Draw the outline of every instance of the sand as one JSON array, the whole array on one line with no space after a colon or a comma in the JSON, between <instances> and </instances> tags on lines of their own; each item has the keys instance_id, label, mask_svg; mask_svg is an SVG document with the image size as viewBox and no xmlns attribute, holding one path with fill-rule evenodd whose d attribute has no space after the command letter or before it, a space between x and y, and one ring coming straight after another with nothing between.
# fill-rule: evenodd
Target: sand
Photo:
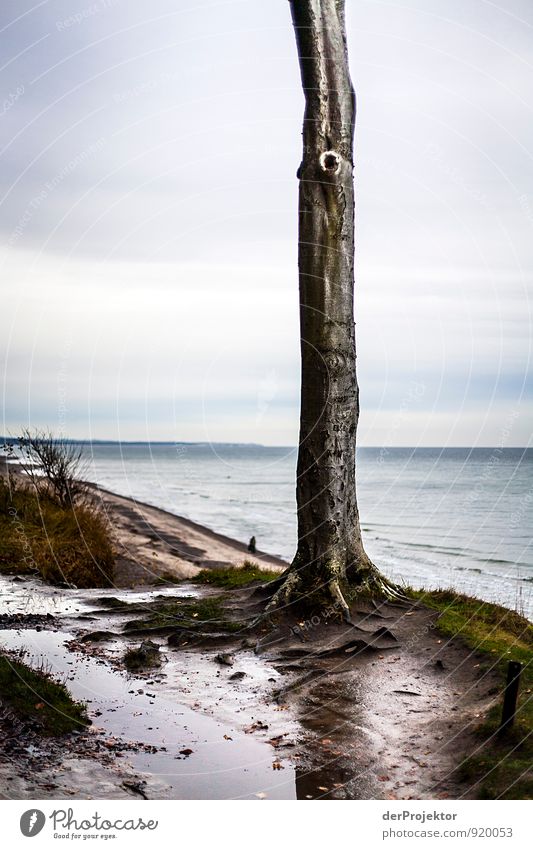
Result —
<instances>
[{"instance_id":1,"label":"sand","mask_svg":"<svg viewBox=\"0 0 533 849\"><path fill-rule=\"evenodd\" d=\"M152 583L164 574L179 579L191 578L202 569L242 565L245 560L251 560L262 569L281 572L288 566L283 560L260 551L251 554L245 544L213 531L199 524L156 507L95 487L111 526L118 555L115 578L115 585L132 587L141 584Z\"/></svg>"}]
</instances>

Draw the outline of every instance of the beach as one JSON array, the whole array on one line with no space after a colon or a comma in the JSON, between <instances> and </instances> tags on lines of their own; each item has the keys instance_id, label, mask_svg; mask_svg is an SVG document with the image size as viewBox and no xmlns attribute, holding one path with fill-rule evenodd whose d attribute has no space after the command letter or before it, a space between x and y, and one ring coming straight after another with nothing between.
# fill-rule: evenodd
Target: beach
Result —
<instances>
[{"instance_id":1,"label":"beach","mask_svg":"<svg viewBox=\"0 0 533 849\"><path fill-rule=\"evenodd\" d=\"M365 549L382 572L398 583L427 588L449 588L524 612L533 618L533 559L530 515L533 450L504 448L376 448L358 448L357 461L359 511ZM244 544L254 535L259 549L290 563L295 553L297 536L295 491L296 473L296 449L253 445L190 443L109 443L85 444L84 449L88 478L106 489L184 517Z\"/></svg>"},{"instance_id":2,"label":"beach","mask_svg":"<svg viewBox=\"0 0 533 849\"><path fill-rule=\"evenodd\" d=\"M0 770L0 795L4 798L153 798L402 799L477 798L480 774L461 775L459 768L466 757L479 751L480 718L497 709L501 699L501 651L468 642L466 629L484 606L473 599L463 614L461 639L443 632L435 599L444 613L456 603L453 597L414 597L393 601L354 598L349 626L332 606L307 618L287 613L249 625L263 608L260 571L250 587L228 589L196 582L199 575L237 569L249 560L257 565L267 580L287 567L284 560L259 551L252 555L245 544L165 510L93 485L93 494L106 515L117 557L112 585L88 589L50 585L34 574L0 574L0 641L3 651L66 682L73 697L86 705L91 727L51 742L0 709L4 766ZM156 668L129 670L124 663L128 652L140 650L146 641L158 660ZM495 620L502 624L505 610L491 607L486 633L490 639ZM515 620L508 645L520 644L524 620ZM214 604L216 622L202 621Z\"/></svg>"},{"instance_id":3,"label":"beach","mask_svg":"<svg viewBox=\"0 0 533 849\"><path fill-rule=\"evenodd\" d=\"M118 555L114 580L116 585L129 587L152 583L163 576L183 580L197 575L200 570L242 565L246 560L252 560L261 568L282 572L288 564L280 558L258 551L252 554L246 545L192 521L138 501L112 493L100 487L95 487L98 499L109 521Z\"/></svg>"}]
</instances>

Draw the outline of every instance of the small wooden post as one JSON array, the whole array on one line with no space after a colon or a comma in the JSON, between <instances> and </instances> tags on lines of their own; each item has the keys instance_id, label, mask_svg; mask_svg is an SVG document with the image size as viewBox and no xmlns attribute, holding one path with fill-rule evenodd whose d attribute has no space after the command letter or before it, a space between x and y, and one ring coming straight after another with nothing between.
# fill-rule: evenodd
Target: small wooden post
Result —
<instances>
[{"instance_id":1,"label":"small wooden post","mask_svg":"<svg viewBox=\"0 0 533 849\"><path fill-rule=\"evenodd\" d=\"M507 678L503 703L501 724L498 733L500 736L513 726L515 717L520 678L522 669L522 663L515 661L509 661L507 673Z\"/></svg>"}]
</instances>

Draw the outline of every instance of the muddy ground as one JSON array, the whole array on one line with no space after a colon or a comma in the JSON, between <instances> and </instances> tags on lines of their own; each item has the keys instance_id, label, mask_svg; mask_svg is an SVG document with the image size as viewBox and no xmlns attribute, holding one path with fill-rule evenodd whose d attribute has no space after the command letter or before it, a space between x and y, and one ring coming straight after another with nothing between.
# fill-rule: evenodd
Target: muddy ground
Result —
<instances>
[{"instance_id":1,"label":"muddy ground","mask_svg":"<svg viewBox=\"0 0 533 849\"><path fill-rule=\"evenodd\" d=\"M51 743L0 709L0 795L4 798L262 798L420 799L469 797L469 788L459 781L456 769L462 758L476 748L475 723L498 695L496 677L482 668L481 659L457 641L449 642L438 635L435 613L410 603L354 604L350 627L331 609L304 622L287 619L261 625L245 637L236 633L207 643L174 635L168 627L147 635L158 650L160 664L150 671L127 672L122 661L127 648L138 647L143 637L124 630L129 620L139 618L139 605L148 607L159 597L209 596L213 589L188 582L201 568L240 564L247 556L246 547L159 510L102 493L120 550L115 590L77 590L47 587L36 578L0 577L0 648L24 654L25 662L38 663L45 659L51 672L64 680L76 699L87 701L92 728ZM226 597L232 618L245 618L258 599L243 589ZM281 561L261 555L253 558L266 568L282 569ZM177 585L154 585L163 573L185 580Z\"/></svg>"}]
</instances>

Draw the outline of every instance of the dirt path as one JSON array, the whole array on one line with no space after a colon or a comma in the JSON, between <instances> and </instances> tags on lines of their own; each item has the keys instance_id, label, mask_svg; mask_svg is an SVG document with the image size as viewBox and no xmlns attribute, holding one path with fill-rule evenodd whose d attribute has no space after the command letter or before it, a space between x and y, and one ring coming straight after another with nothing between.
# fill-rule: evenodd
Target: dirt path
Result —
<instances>
[{"instance_id":1,"label":"dirt path","mask_svg":"<svg viewBox=\"0 0 533 849\"><path fill-rule=\"evenodd\" d=\"M124 632L124 624L157 596L175 597L212 591L188 583L163 588L152 585L164 573L186 580L201 568L240 563L249 556L245 546L164 511L100 491L120 550L115 590L63 590L45 586L37 579L0 578L0 644L2 648L27 650L36 663L45 658L54 673L64 677L75 697L87 700L94 728L49 749L23 732L7 752L7 766L0 767L0 794L6 798L115 798L129 796L153 798L458 798L469 793L454 772L463 754L476 748L473 726L496 697L496 677L482 670L481 660L457 641L447 642L437 634L435 612L409 605L355 605L352 615L355 628L348 629L335 615L317 617L306 623L282 621L277 632L265 631L244 642L237 636L224 642L222 651L233 654L231 666L216 662L222 647L168 644L168 630L149 635L160 648L163 665L154 673L127 675L121 660L126 648L139 645L139 639ZM373 649L346 651L346 642L382 629ZM135 611L106 609L101 600L109 595L136 605ZM265 568L282 570L283 562L260 553L252 558ZM230 608L246 609L246 591L227 600ZM104 631L102 640L85 640L89 632Z\"/></svg>"},{"instance_id":2,"label":"dirt path","mask_svg":"<svg viewBox=\"0 0 533 849\"><path fill-rule=\"evenodd\" d=\"M350 654L343 652L325 660L314 655L313 648L337 644L352 636L349 632L322 623L304 634L308 641L309 657L289 662L284 668L291 676L300 673L280 696L299 719L303 729L300 766L297 770L298 798L310 798L419 799L468 797L469 789L459 779L456 769L464 754L473 751L477 744L474 729L480 717L499 695L498 678L483 669L486 656L478 656L456 641L447 641L436 632L436 613L427 610L383 604L380 611L387 618L386 627L398 637L397 648ZM369 612L360 616L357 624L369 631L383 625L384 620Z\"/></svg>"}]
</instances>

